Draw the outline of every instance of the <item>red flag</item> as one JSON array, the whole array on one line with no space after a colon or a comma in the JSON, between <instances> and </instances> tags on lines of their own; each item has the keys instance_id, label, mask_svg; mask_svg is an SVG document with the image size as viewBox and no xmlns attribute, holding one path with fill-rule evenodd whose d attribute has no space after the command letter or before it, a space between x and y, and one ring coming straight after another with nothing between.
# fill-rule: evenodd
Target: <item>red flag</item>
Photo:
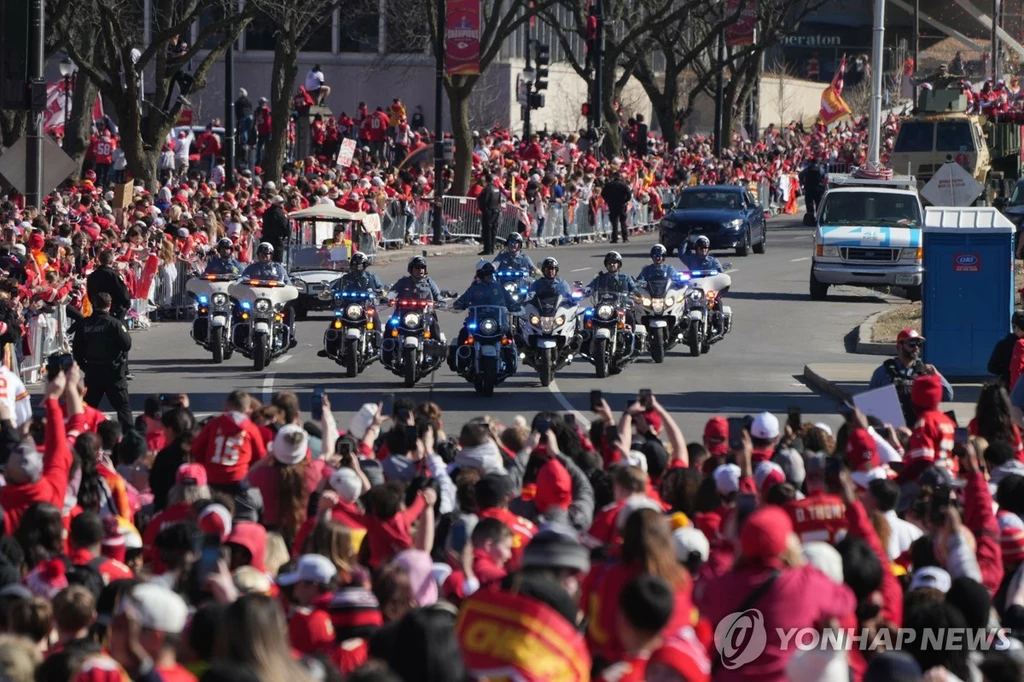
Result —
<instances>
[{"instance_id":1,"label":"red flag","mask_svg":"<svg viewBox=\"0 0 1024 682\"><path fill-rule=\"evenodd\" d=\"M837 95L841 95L844 87L844 79L846 67L846 55L844 54L833 78L831 84Z\"/></svg>"},{"instance_id":2,"label":"red flag","mask_svg":"<svg viewBox=\"0 0 1024 682\"><path fill-rule=\"evenodd\" d=\"M830 85L822 92L819 116L823 123L827 125L851 113L851 109L841 97L844 84L843 78L846 66L846 56L844 55Z\"/></svg>"}]
</instances>

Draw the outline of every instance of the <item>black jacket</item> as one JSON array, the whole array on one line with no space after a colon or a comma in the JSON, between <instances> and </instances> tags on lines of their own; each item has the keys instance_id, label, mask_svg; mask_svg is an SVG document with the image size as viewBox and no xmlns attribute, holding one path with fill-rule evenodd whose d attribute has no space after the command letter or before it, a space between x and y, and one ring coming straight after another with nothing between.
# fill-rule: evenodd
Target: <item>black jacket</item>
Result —
<instances>
[{"instance_id":1,"label":"black jacket","mask_svg":"<svg viewBox=\"0 0 1024 682\"><path fill-rule=\"evenodd\" d=\"M1009 387L1010 375L1010 366L1013 349L1019 338L1012 332L997 343L993 349L987 367L988 371L992 374L998 377L1004 386Z\"/></svg>"},{"instance_id":2,"label":"black jacket","mask_svg":"<svg viewBox=\"0 0 1024 682\"><path fill-rule=\"evenodd\" d=\"M88 276L86 284L88 297L93 301L97 293L108 293L112 298L111 315L122 320L124 315L131 306L131 296L125 281L115 269L109 266L101 266Z\"/></svg>"},{"instance_id":3,"label":"black jacket","mask_svg":"<svg viewBox=\"0 0 1024 682\"><path fill-rule=\"evenodd\" d=\"M98 373L115 374L115 378L122 376L126 368L127 354L131 348L132 342L126 324L105 312L97 312L81 322L76 330L73 343L73 357L80 366L84 368L87 376Z\"/></svg>"},{"instance_id":4,"label":"black jacket","mask_svg":"<svg viewBox=\"0 0 1024 682\"><path fill-rule=\"evenodd\" d=\"M482 214L492 215L500 211L500 196L498 190L491 184L485 186L480 194L477 198L478 207Z\"/></svg>"},{"instance_id":5,"label":"black jacket","mask_svg":"<svg viewBox=\"0 0 1024 682\"><path fill-rule=\"evenodd\" d=\"M610 211L615 212L622 212L632 197L632 192L629 186L623 180L614 180L602 188L601 196L608 205Z\"/></svg>"},{"instance_id":6,"label":"black jacket","mask_svg":"<svg viewBox=\"0 0 1024 682\"><path fill-rule=\"evenodd\" d=\"M174 441L158 452L150 472L149 479L150 487L154 495L154 507L157 512L167 508L167 500L170 489L175 485L177 470L186 460L189 454L188 449L184 447L180 439Z\"/></svg>"},{"instance_id":7,"label":"black jacket","mask_svg":"<svg viewBox=\"0 0 1024 682\"><path fill-rule=\"evenodd\" d=\"M262 228L263 241L268 242L276 246L281 245L289 235L288 219L282 207L278 204L273 204L264 214Z\"/></svg>"}]
</instances>

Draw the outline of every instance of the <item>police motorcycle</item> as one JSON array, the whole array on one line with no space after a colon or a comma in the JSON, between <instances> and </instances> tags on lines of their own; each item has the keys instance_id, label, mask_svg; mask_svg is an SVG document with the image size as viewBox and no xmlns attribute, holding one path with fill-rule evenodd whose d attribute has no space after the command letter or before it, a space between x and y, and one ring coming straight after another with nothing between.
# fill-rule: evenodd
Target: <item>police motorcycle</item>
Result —
<instances>
[{"instance_id":1,"label":"police motorcycle","mask_svg":"<svg viewBox=\"0 0 1024 682\"><path fill-rule=\"evenodd\" d=\"M580 339L578 331L579 295L573 292L560 292L553 288L543 291L534 291L527 300L520 318L520 333L516 338L522 340L520 356L523 363L536 369L542 386L548 387L554 379L556 372L572 362L574 355L579 352ZM541 268L546 272L550 269L557 275L558 263L554 258L546 258Z\"/></svg>"},{"instance_id":2,"label":"police motorcycle","mask_svg":"<svg viewBox=\"0 0 1024 682\"><path fill-rule=\"evenodd\" d=\"M212 353L214 363L219 364L226 359L230 359L234 351L230 334L233 318L233 305L229 291L230 285L239 278L235 274L205 274L189 279L186 283L186 290L195 296L197 308L191 332L191 336L196 343Z\"/></svg>"},{"instance_id":3,"label":"police motorcycle","mask_svg":"<svg viewBox=\"0 0 1024 682\"><path fill-rule=\"evenodd\" d=\"M654 264L642 270L639 284L640 290L636 298L640 322L647 331L648 350L654 363L663 363L667 351L684 338L689 322L686 312L686 301L688 274L676 272L673 267L662 265L668 250L659 244L652 247L651 256Z\"/></svg>"},{"instance_id":4,"label":"police motorcycle","mask_svg":"<svg viewBox=\"0 0 1024 682\"><path fill-rule=\"evenodd\" d=\"M712 345L723 339L732 328L732 309L722 303L722 296L731 288L731 277L724 272L731 265L718 263L722 268L700 269L689 269L682 274L688 277L685 301L688 323L685 336L692 357L698 357L703 353L709 352ZM698 237L690 246L700 247L707 242L706 237Z\"/></svg>"},{"instance_id":5,"label":"police motorcycle","mask_svg":"<svg viewBox=\"0 0 1024 682\"><path fill-rule=\"evenodd\" d=\"M516 373L519 359L512 326L512 316L507 307L510 302L515 309L515 304L507 294L502 304L463 305L457 300L454 309L467 311L462 330L454 348L454 367L457 374L473 384L476 392L483 397L491 397L497 386ZM495 273L492 263L483 262L477 266L477 278L488 278Z\"/></svg>"},{"instance_id":6,"label":"police motorcycle","mask_svg":"<svg viewBox=\"0 0 1024 682\"><path fill-rule=\"evenodd\" d=\"M393 312L386 323L380 347L380 358L383 366L404 379L404 386L411 389L419 380L437 370L445 361L447 344L437 321L436 311L447 309L447 301L398 295L392 298L389 294L388 301L380 307L393 307ZM426 259L415 256L410 262L408 268L410 275L422 271L422 277L426 278ZM435 290L435 294L444 299L456 295L452 292ZM404 282L400 280L393 288L397 288Z\"/></svg>"},{"instance_id":7,"label":"police motorcycle","mask_svg":"<svg viewBox=\"0 0 1024 682\"><path fill-rule=\"evenodd\" d=\"M376 309L381 295L388 287L380 283L379 279L366 271L370 261L364 253L356 252L349 258L351 273L335 281L328 290L334 302L335 308L333 318L324 334L324 346L317 356L327 357L344 367L346 376L352 379L371 364L379 359L381 343L383 336L379 318Z\"/></svg>"},{"instance_id":8,"label":"police motorcycle","mask_svg":"<svg viewBox=\"0 0 1024 682\"><path fill-rule=\"evenodd\" d=\"M622 262L621 255L616 252L608 252L603 263L608 272L599 274L589 286L584 288L582 282L574 282L581 291L581 296L590 296L593 304L583 312L582 321L580 354L585 357L594 365L596 376L600 378L618 374L643 351L646 345L646 328L636 324L633 312L635 296L635 284L621 289L602 289L602 279L621 283L623 275L620 271ZM628 281L632 283L632 278L625 276Z\"/></svg>"},{"instance_id":9,"label":"police motorcycle","mask_svg":"<svg viewBox=\"0 0 1024 682\"><path fill-rule=\"evenodd\" d=\"M282 264L272 262L274 247L268 243L261 243L257 250L257 260L243 272L241 278L228 286L228 293L237 303L237 321L232 328L232 344L244 356L252 360L255 371L261 371L276 357L280 356L296 345L287 304L299 298L298 288L287 283L288 275Z\"/></svg>"}]
</instances>

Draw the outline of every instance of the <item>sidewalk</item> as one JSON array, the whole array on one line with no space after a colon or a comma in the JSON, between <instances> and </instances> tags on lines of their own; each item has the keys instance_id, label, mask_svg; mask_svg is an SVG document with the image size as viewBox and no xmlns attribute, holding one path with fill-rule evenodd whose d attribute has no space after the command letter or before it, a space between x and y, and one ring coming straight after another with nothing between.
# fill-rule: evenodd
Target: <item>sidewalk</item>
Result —
<instances>
[{"instance_id":1,"label":"sidewalk","mask_svg":"<svg viewBox=\"0 0 1024 682\"><path fill-rule=\"evenodd\" d=\"M818 363L805 366L803 376L807 384L815 389L840 400L851 400L852 396L867 390L872 373L877 365L862 363ZM981 383L967 383L951 382L954 390L954 402L942 403L941 410L946 411L954 411L960 426L965 426L974 417L976 404L982 385Z\"/></svg>"},{"instance_id":2,"label":"sidewalk","mask_svg":"<svg viewBox=\"0 0 1024 682\"><path fill-rule=\"evenodd\" d=\"M424 255L428 258L474 255L480 252L480 243L465 244L451 243L442 245L424 244L410 244L398 249L387 250L381 249L374 254L373 261L374 266L383 266L398 262L404 262L418 255Z\"/></svg>"}]
</instances>

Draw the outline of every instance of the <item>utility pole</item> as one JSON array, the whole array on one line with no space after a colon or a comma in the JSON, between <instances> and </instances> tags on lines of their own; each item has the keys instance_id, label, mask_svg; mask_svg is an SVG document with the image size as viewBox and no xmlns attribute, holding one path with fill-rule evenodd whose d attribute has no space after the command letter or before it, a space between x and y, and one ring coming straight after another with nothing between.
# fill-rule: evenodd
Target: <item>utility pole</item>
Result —
<instances>
[{"instance_id":1,"label":"utility pole","mask_svg":"<svg viewBox=\"0 0 1024 682\"><path fill-rule=\"evenodd\" d=\"M594 43L594 78L593 99L591 106L592 129L599 140L603 123L603 77L604 27L603 4L602 0L593 0L591 8L596 24L596 29ZM595 145L595 156L600 159L600 145Z\"/></svg>"},{"instance_id":2,"label":"utility pole","mask_svg":"<svg viewBox=\"0 0 1024 682\"><path fill-rule=\"evenodd\" d=\"M26 205L42 208L44 190L43 186L43 122L42 111L45 106L44 51L45 29L45 17L43 0L29 0L29 33L28 80L26 91L28 97L29 115L26 156ZM39 96L42 90L42 102Z\"/></svg>"},{"instance_id":3,"label":"utility pole","mask_svg":"<svg viewBox=\"0 0 1024 682\"><path fill-rule=\"evenodd\" d=\"M235 112L232 98L235 90L234 83L234 41L228 45L225 55L225 103L225 125L224 142L225 166L226 175L224 183L228 186L233 186L235 178L235 139L236 127Z\"/></svg>"},{"instance_id":4,"label":"utility pole","mask_svg":"<svg viewBox=\"0 0 1024 682\"><path fill-rule=\"evenodd\" d=\"M914 8L913 51L914 73L911 77L916 76L916 72L919 67L920 29L920 0L914 0ZM913 102L915 110L918 106L918 102L919 90L915 80L913 87Z\"/></svg>"},{"instance_id":5,"label":"utility pole","mask_svg":"<svg viewBox=\"0 0 1024 682\"><path fill-rule=\"evenodd\" d=\"M876 169L880 167L880 136L882 92L884 69L884 36L885 0L874 0L874 17L871 67L872 81L872 100L870 113L867 167Z\"/></svg>"},{"instance_id":6,"label":"utility pole","mask_svg":"<svg viewBox=\"0 0 1024 682\"><path fill-rule=\"evenodd\" d=\"M723 138L725 134L723 128L724 106L724 72L726 60L725 31L724 26L718 33L716 88L714 124L714 154L715 158L721 158L723 149Z\"/></svg>"},{"instance_id":7,"label":"utility pole","mask_svg":"<svg viewBox=\"0 0 1024 682\"><path fill-rule=\"evenodd\" d=\"M1000 66L999 49L999 40L998 33L1000 22L1001 3L1000 0L993 0L992 7L991 55L992 69L992 78L993 84L999 77Z\"/></svg>"},{"instance_id":8,"label":"utility pole","mask_svg":"<svg viewBox=\"0 0 1024 682\"><path fill-rule=\"evenodd\" d=\"M523 140L528 143L531 133L531 120L533 84L532 79L527 75L533 71L531 59L531 51L532 43L530 27L530 21L525 24L525 36L526 40L524 73L526 82L526 104L523 108L522 114L523 120Z\"/></svg>"},{"instance_id":9,"label":"utility pole","mask_svg":"<svg viewBox=\"0 0 1024 682\"><path fill-rule=\"evenodd\" d=\"M432 223L433 231L433 244L440 246L443 242L442 199L444 188L443 172L444 168L443 113L443 92L444 88L446 33L447 27L446 0L436 0L437 32L435 50L436 61L435 66L435 130L434 153L434 206Z\"/></svg>"}]
</instances>

